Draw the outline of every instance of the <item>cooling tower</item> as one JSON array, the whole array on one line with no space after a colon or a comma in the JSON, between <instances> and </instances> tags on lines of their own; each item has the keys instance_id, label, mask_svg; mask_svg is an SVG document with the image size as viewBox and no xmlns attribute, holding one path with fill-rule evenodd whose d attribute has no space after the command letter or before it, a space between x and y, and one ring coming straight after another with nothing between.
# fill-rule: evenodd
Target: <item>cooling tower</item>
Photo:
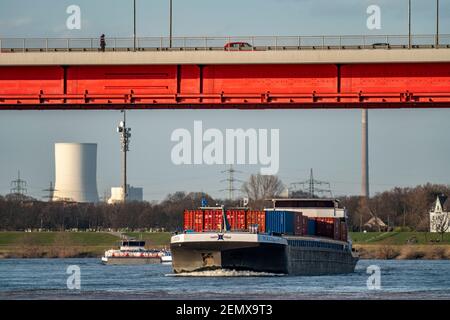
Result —
<instances>
[{"instance_id":1,"label":"cooling tower","mask_svg":"<svg viewBox=\"0 0 450 320\"><path fill-rule=\"evenodd\" d=\"M91 202L98 202L97 182L96 177L97 155L97 144L93 143L55 143L55 189L53 199L55 201L60 201Z\"/></svg>"}]
</instances>

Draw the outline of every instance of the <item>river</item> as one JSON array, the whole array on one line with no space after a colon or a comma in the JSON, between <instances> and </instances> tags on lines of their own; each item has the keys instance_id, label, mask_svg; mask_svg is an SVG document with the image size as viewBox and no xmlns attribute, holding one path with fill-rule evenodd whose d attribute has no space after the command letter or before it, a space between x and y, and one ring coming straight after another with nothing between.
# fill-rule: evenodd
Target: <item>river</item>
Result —
<instances>
[{"instance_id":1,"label":"river","mask_svg":"<svg viewBox=\"0 0 450 320\"><path fill-rule=\"evenodd\" d=\"M345 275L308 277L300 276L286 276L227 271L206 272L189 276L179 276L172 273L171 265L163 265L107 266L100 264L99 259L0 259L0 299L186 299L450 299L450 260L360 260L354 273ZM368 266L378 266L380 271L380 282L371 282L370 290L366 283L370 275L367 271ZM79 271L79 290L76 281L69 281L70 290L67 283L68 277L75 280L73 273L67 273L69 266L76 266L69 269Z\"/></svg>"}]
</instances>

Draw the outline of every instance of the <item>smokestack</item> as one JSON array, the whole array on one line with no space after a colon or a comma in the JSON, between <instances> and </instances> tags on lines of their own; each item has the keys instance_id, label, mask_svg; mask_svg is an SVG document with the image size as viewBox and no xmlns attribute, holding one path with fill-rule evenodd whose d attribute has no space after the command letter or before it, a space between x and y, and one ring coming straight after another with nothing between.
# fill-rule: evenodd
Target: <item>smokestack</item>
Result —
<instances>
[{"instance_id":1,"label":"smokestack","mask_svg":"<svg viewBox=\"0 0 450 320\"><path fill-rule=\"evenodd\" d=\"M55 143L55 172L56 174L55 189L53 196L53 201L70 201L91 203L98 202L97 183L96 178L97 156L97 144L93 143Z\"/></svg>"},{"instance_id":2,"label":"smokestack","mask_svg":"<svg viewBox=\"0 0 450 320\"><path fill-rule=\"evenodd\" d=\"M362 109L362 196L369 199L369 167L368 146L368 109Z\"/></svg>"}]
</instances>

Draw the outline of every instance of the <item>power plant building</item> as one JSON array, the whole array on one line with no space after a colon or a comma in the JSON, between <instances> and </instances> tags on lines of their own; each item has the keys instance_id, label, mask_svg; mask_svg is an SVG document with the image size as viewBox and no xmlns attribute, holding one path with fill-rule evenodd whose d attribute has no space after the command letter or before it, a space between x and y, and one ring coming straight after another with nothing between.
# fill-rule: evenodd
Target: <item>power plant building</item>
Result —
<instances>
[{"instance_id":1,"label":"power plant building","mask_svg":"<svg viewBox=\"0 0 450 320\"><path fill-rule=\"evenodd\" d=\"M143 188L141 187L133 187L129 185L127 185L127 201L143 201ZM123 202L123 188L121 187L112 187L111 190L111 196L109 200L108 198L108 203L111 204Z\"/></svg>"},{"instance_id":2,"label":"power plant building","mask_svg":"<svg viewBox=\"0 0 450 320\"><path fill-rule=\"evenodd\" d=\"M71 201L85 203L94 203L99 201L97 186L97 143L55 143L55 184L53 196L53 201Z\"/></svg>"}]
</instances>

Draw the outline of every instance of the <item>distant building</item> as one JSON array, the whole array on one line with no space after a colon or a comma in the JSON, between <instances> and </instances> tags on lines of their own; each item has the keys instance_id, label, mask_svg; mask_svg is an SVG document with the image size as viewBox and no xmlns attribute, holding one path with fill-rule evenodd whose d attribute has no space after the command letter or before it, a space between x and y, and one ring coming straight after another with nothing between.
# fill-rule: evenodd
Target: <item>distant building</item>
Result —
<instances>
[{"instance_id":1,"label":"distant building","mask_svg":"<svg viewBox=\"0 0 450 320\"><path fill-rule=\"evenodd\" d=\"M128 185L127 186L127 193L128 191L127 201L143 201L143 188L141 187L135 187ZM107 200L108 204L110 204L119 203L123 201L123 188L121 187L112 187L111 190L111 197Z\"/></svg>"},{"instance_id":2,"label":"distant building","mask_svg":"<svg viewBox=\"0 0 450 320\"><path fill-rule=\"evenodd\" d=\"M434 207L430 212L430 232L450 232L450 212L444 211L444 207L447 201L447 196L443 195L439 195L436 199Z\"/></svg>"}]
</instances>

